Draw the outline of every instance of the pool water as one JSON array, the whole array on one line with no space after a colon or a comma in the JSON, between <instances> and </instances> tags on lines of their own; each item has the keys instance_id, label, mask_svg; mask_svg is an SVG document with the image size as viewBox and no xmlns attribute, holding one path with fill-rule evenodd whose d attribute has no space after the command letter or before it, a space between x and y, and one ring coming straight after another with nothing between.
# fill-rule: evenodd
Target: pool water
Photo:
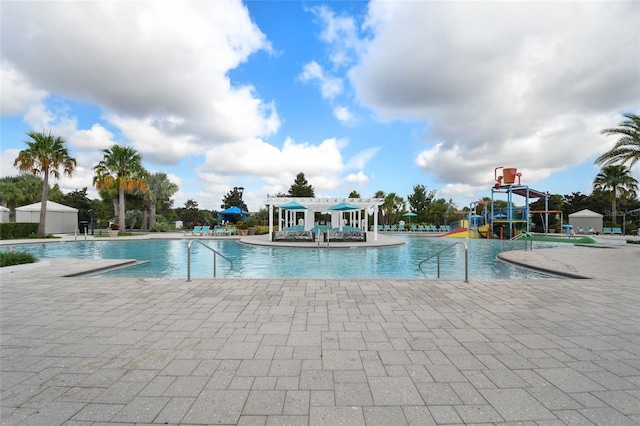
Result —
<instances>
[{"instance_id":1,"label":"pool water","mask_svg":"<svg viewBox=\"0 0 640 426\"><path fill-rule=\"evenodd\" d=\"M454 243L449 239L399 237L407 243L399 246L379 248L289 248L246 245L233 240L205 240L204 243L233 261L233 268L229 269L230 263L218 256L216 277L263 278L365 278L420 279L437 277L436 258L431 259L418 268L419 262ZM134 259L147 262L136 266L103 273L97 276L112 277L187 278L187 252L188 240L138 240L134 241L91 241L20 245L19 250L29 252L38 258L117 259ZM469 278L474 280L489 279L527 279L548 278L550 276L507 264L496 259L497 253L522 248L518 245L497 240L472 240L464 240L469 248ZM440 277L444 279L464 279L464 250L461 245L457 245L440 256ZM213 253L198 243L191 246L191 278L213 278ZM559 245L550 243L535 243L534 249Z\"/></svg>"}]
</instances>

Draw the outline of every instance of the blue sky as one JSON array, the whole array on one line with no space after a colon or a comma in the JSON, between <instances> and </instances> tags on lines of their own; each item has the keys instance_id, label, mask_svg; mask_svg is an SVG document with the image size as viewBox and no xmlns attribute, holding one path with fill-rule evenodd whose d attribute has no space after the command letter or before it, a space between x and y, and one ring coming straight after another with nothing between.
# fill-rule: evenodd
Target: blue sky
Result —
<instances>
[{"instance_id":1,"label":"blue sky","mask_svg":"<svg viewBox=\"0 0 640 426\"><path fill-rule=\"evenodd\" d=\"M462 207L490 193L496 166L517 167L523 174L522 183L551 193L591 192L591 183L599 168L592 161L616 141L601 135L599 130L619 124L622 112L640 112L640 2L506 2L356 1L76 2L1 2L1 177L18 174L12 165L29 129L51 131L66 138L79 167L73 177L58 181L64 192L87 186L93 198L92 168L101 159L101 150L119 142L138 149L148 170L166 172L179 187L175 207L192 198L203 208L219 209L223 195L235 186L245 187L245 200L252 212L262 207L267 195L287 191L299 171L304 173L318 196L346 197L353 189L366 198L381 190L406 197L418 183Z\"/></svg>"}]
</instances>

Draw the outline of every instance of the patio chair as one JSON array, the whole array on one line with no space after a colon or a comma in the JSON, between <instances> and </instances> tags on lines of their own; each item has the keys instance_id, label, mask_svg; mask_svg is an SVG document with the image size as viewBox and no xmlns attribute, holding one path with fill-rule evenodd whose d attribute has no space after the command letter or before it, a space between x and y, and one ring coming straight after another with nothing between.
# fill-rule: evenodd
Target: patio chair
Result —
<instances>
[{"instance_id":1,"label":"patio chair","mask_svg":"<svg viewBox=\"0 0 640 426\"><path fill-rule=\"evenodd\" d=\"M200 233L202 228L202 226L194 226L194 228L193 229L184 231L184 235L195 235Z\"/></svg>"},{"instance_id":2,"label":"patio chair","mask_svg":"<svg viewBox=\"0 0 640 426\"><path fill-rule=\"evenodd\" d=\"M204 236L209 234L210 232L210 226L202 226L201 231L200 229L199 235Z\"/></svg>"}]
</instances>

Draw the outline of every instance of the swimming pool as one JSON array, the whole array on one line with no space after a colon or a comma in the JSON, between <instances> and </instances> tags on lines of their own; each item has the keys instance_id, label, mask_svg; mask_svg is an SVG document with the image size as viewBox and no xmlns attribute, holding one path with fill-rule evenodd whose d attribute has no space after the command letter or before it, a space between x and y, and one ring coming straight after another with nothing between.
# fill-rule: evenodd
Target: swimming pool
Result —
<instances>
[{"instance_id":1,"label":"swimming pool","mask_svg":"<svg viewBox=\"0 0 640 426\"><path fill-rule=\"evenodd\" d=\"M227 261L217 257L217 277L260 278L371 278L412 279L437 278L435 258L425 263L419 271L418 263L453 243L449 239L398 237L407 243L399 246L379 248L311 248L305 249L246 245L233 240L204 240L208 245L233 261L233 269L229 270ZM136 266L98 274L105 277L187 278L187 252L188 240L131 240L127 241L90 241L19 245L19 250L29 252L38 258L117 259L134 259L147 262ZM472 240L464 240L469 248L469 278L474 280L489 279L527 279L548 278L549 276L507 264L495 259L498 252L521 248L498 240ZM444 279L464 279L464 248L459 244L441 256L440 276ZM198 244L193 244L191 250L191 278L209 278L213 276L212 252ZM554 247L559 244L536 243L535 248Z\"/></svg>"}]
</instances>

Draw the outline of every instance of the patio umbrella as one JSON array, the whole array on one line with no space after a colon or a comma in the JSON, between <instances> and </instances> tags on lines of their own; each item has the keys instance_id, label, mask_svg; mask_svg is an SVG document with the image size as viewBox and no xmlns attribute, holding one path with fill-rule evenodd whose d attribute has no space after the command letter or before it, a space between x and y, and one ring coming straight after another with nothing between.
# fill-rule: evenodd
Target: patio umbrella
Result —
<instances>
[{"instance_id":1,"label":"patio umbrella","mask_svg":"<svg viewBox=\"0 0 640 426\"><path fill-rule=\"evenodd\" d=\"M408 212L402 215L404 217L409 217L409 221L411 221L411 217L414 217L419 216L415 213L411 212Z\"/></svg>"},{"instance_id":2,"label":"patio umbrella","mask_svg":"<svg viewBox=\"0 0 640 426\"><path fill-rule=\"evenodd\" d=\"M290 202L277 206L282 209L289 210L305 210L308 208L307 207L295 201L290 201Z\"/></svg>"},{"instance_id":3,"label":"patio umbrella","mask_svg":"<svg viewBox=\"0 0 640 426\"><path fill-rule=\"evenodd\" d=\"M346 211L359 210L362 208L360 207L349 203L343 202L338 204L337 204L328 208L328 210L337 211Z\"/></svg>"}]
</instances>

